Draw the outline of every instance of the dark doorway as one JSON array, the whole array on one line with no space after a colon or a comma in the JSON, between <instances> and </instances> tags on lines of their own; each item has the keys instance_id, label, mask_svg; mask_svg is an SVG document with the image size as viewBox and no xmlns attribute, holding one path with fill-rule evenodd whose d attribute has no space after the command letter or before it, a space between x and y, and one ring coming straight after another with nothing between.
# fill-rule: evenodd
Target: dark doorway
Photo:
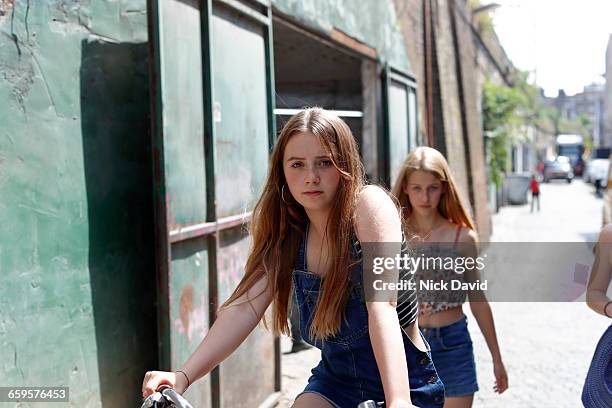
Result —
<instances>
[{"instance_id":1,"label":"dark doorway","mask_svg":"<svg viewBox=\"0 0 612 408\"><path fill-rule=\"evenodd\" d=\"M363 112L362 59L345 49L296 25L276 17L273 24L274 36L274 57L276 100L276 115L277 129L280 130L290 115L301 108L316 106L335 111L350 127L361 149L362 144Z\"/></svg>"}]
</instances>

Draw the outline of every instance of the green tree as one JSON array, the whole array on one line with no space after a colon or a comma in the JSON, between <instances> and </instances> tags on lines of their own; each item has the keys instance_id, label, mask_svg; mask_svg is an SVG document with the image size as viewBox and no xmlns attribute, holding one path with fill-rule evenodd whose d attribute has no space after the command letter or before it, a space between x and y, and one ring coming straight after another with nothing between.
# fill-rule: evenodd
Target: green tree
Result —
<instances>
[{"instance_id":1,"label":"green tree","mask_svg":"<svg viewBox=\"0 0 612 408\"><path fill-rule=\"evenodd\" d=\"M501 187L502 178L506 170L506 165L508 157L507 147L510 130L513 126L516 119L515 112L521 101L519 93L514 89L503 85L499 85L487 79L484 84L482 105L483 113L483 129L487 138L486 148L491 179L498 187Z\"/></svg>"},{"instance_id":2,"label":"green tree","mask_svg":"<svg viewBox=\"0 0 612 408\"><path fill-rule=\"evenodd\" d=\"M551 119L546 115L546 110L543 98L538 88L528 82L528 72L515 71L512 86L497 84L491 80L486 80L484 84L482 105L483 113L483 126L487 141L487 156L491 179L500 188L504 175L508 166L508 146L512 143L525 137L524 132L525 127L534 127L540 130L547 128L546 123L552 123Z\"/></svg>"}]
</instances>

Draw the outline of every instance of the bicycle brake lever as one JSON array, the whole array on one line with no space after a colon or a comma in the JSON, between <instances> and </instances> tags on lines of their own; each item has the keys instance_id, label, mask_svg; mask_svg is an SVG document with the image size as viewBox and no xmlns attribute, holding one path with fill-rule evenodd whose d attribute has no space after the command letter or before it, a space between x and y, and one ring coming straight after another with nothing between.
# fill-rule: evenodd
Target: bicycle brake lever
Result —
<instances>
[{"instance_id":1,"label":"bicycle brake lever","mask_svg":"<svg viewBox=\"0 0 612 408\"><path fill-rule=\"evenodd\" d=\"M155 392L147 397L143 402L143 403L140 408L149 408L154 407L156 403L161 403L163 398L164 398L160 392Z\"/></svg>"},{"instance_id":2,"label":"bicycle brake lever","mask_svg":"<svg viewBox=\"0 0 612 408\"><path fill-rule=\"evenodd\" d=\"M161 391L164 396L168 400L174 404L178 408L193 408L191 404L184 398L172 388L167 387Z\"/></svg>"}]
</instances>

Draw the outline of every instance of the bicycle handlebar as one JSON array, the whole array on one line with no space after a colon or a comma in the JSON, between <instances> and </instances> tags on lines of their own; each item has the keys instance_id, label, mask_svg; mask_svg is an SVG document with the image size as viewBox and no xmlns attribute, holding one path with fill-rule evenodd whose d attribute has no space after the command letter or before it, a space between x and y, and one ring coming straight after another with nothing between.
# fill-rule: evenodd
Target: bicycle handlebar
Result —
<instances>
[{"instance_id":1,"label":"bicycle handlebar","mask_svg":"<svg viewBox=\"0 0 612 408\"><path fill-rule=\"evenodd\" d=\"M357 407L358 408L375 408L384 407L384 402L376 402L372 400L367 400L369 401L364 401L360 403Z\"/></svg>"},{"instance_id":2,"label":"bicycle handlebar","mask_svg":"<svg viewBox=\"0 0 612 408\"><path fill-rule=\"evenodd\" d=\"M166 385L162 385L158 390L158 391L146 398L141 407L142 408L169 408L173 407L178 408L193 408L189 402L172 388ZM376 402L372 400L360 402L357 408L380 408L384 407L384 402Z\"/></svg>"},{"instance_id":3,"label":"bicycle handlebar","mask_svg":"<svg viewBox=\"0 0 612 408\"><path fill-rule=\"evenodd\" d=\"M158 390L158 391L146 398L141 407L142 408L169 408L173 407L178 408L193 408L191 404L183 397L172 388L166 385L162 385Z\"/></svg>"}]
</instances>

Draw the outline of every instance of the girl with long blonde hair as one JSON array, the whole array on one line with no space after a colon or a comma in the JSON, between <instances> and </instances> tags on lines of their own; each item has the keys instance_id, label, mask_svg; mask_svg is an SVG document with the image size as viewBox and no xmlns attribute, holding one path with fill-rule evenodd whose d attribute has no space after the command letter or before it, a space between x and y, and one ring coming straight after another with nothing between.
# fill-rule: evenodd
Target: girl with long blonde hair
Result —
<instances>
[{"instance_id":1,"label":"girl with long blonde hair","mask_svg":"<svg viewBox=\"0 0 612 408\"><path fill-rule=\"evenodd\" d=\"M491 310L482 290L451 290L450 281L479 283L477 268L457 268L458 263L448 269L437 266L430 269L422 268L416 272L417 290L419 297L419 323L431 348L432 357L446 390L445 408L460 408L471 407L474 395L478 388L472 344L462 306L467 297L472 312L484 336L492 356L496 381L494 388L500 394L508 388L507 376L499 349ZM406 235L410 237L416 248L433 259L445 259L449 256L477 259L477 250L478 237L471 217L454 181L448 163L441 153L431 147L420 147L406 157L391 193L399 200L405 220L404 227ZM448 285L439 291L422 290L421 282L444 282Z\"/></svg>"},{"instance_id":2,"label":"girl with long blonde hair","mask_svg":"<svg viewBox=\"0 0 612 408\"><path fill-rule=\"evenodd\" d=\"M395 303L367 301L364 296L363 270L360 255L360 242L387 242L400 244L402 232L399 212L392 200L382 188L365 186L363 169L355 140L348 127L338 116L319 108L310 108L297 113L283 127L271 157L267 180L261 196L253 212L250 228L252 243L243 278L234 292L224 304L206 337L177 372L147 372L143 382L143 396L151 395L161 384L169 384L182 393L189 385L209 372L236 349L262 318L268 306L272 304L272 327L275 333L289 333L287 318L293 292L299 307L302 337L309 343L321 349L321 361L313 370L305 390L296 398L293 408L355 407L363 400L386 400L386 407L442 407L444 390L416 322L416 299L414 315L399 317Z\"/></svg>"}]
</instances>

